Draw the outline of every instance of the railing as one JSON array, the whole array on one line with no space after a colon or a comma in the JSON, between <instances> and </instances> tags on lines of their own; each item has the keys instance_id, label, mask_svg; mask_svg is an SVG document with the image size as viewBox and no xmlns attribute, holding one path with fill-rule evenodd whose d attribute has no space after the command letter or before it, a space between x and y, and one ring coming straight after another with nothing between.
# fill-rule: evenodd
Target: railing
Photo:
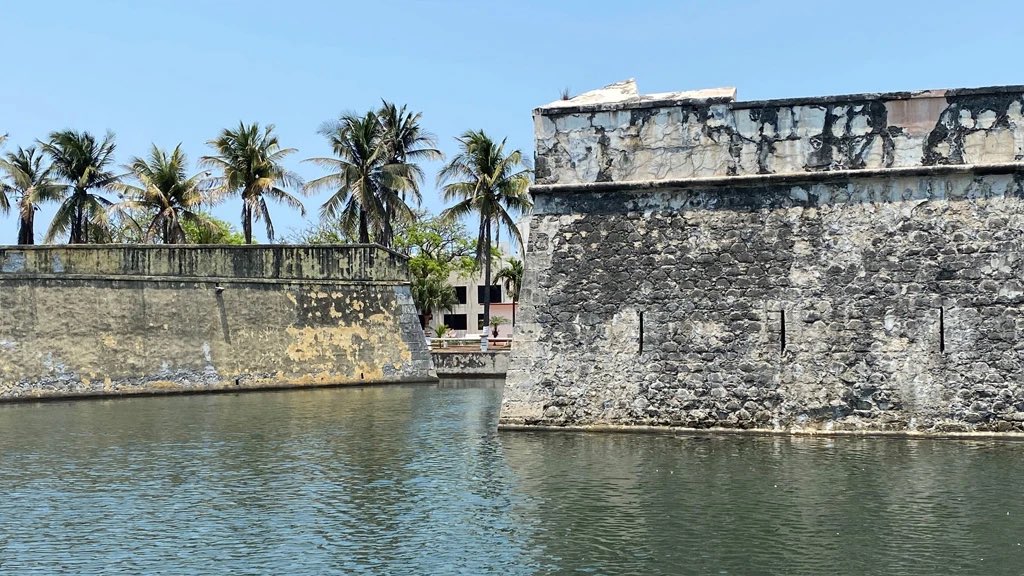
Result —
<instances>
[{"instance_id":1,"label":"railing","mask_svg":"<svg viewBox=\"0 0 1024 576\"><path fill-rule=\"evenodd\" d=\"M478 335L473 336L434 338L427 338L429 348L433 351L444 351L459 352L480 351L480 347L482 336ZM511 350L512 338L498 338L488 337L488 350Z\"/></svg>"}]
</instances>

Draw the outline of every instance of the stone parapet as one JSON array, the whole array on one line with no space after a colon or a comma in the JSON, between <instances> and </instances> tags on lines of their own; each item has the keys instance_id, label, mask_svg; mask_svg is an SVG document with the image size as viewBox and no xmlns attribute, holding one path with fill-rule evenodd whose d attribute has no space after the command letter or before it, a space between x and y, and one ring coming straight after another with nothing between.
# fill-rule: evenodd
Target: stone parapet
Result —
<instances>
[{"instance_id":1,"label":"stone parapet","mask_svg":"<svg viewBox=\"0 0 1024 576\"><path fill-rule=\"evenodd\" d=\"M264 281L352 281L409 282L405 256L376 245L274 245L264 246L188 245L112 245L20 246L0 247L0 277L52 277L69 278L85 276L115 278L136 277L158 281L162 278L177 279L226 279Z\"/></svg>"},{"instance_id":2,"label":"stone parapet","mask_svg":"<svg viewBox=\"0 0 1024 576\"><path fill-rule=\"evenodd\" d=\"M635 83L626 82L570 100L553 103L534 111L537 156L536 177L538 185L555 185L600 182L627 182L742 175L773 174L927 166L1020 162L1024 157L1024 86L837 96L746 102L735 102L729 89L644 96L637 94Z\"/></svg>"}]
</instances>

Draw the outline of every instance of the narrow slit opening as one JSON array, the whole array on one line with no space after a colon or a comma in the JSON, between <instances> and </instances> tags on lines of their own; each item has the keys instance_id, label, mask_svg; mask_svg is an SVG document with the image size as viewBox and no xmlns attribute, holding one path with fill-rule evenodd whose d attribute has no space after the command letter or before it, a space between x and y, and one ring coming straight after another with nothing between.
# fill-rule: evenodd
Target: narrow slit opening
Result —
<instances>
[{"instance_id":1,"label":"narrow slit opening","mask_svg":"<svg viewBox=\"0 0 1024 576\"><path fill-rule=\"evenodd\" d=\"M639 345L638 350L638 354L643 354L644 338L644 312L640 310L639 315L639 337L638 341Z\"/></svg>"},{"instance_id":2,"label":"narrow slit opening","mask_svg":"<svg viewBox=\"0 0 1024 576\"><path fill-rule=\"evenodd\" d=\"M786 325L785 310L781 308L780 313L780 352L785 352L786 348Z\"/></svg>"},{"instance_id":3,"label":"narrow slit opening","mask_svg":"<svg viewBox=\"0 0 1024 576\"><path fill-rule=\"evenodd\" d=\"M945 353L945 337L944 314L944 307L940 306L939 327L940 336L939 343L939 349L940 353Z\"/></svg>"}]
</instances>

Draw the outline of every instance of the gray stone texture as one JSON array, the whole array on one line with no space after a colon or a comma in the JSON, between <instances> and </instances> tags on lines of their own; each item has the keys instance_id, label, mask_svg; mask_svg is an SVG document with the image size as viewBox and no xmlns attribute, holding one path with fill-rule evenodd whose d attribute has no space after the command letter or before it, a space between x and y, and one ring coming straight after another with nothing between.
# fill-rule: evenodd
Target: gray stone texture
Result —
<instances>
[{"instance_id":1,"label":"gray stone texture","mask_svg":"<svg viewBox=\"0 0 1024 576\"><path fill-rule=\"evenodd\" d=\"M990 96L968 92L969 98L990 103L969 109L956 94L946 97L940 118L965 118L947 111L970 109L988 129L1005 131L990 155L965 156L967 135L948 136L952 152L935 157L936 138L924 136L917 165L968 163L987 167L886 172L888 152L875 170L835 172L824 177L809 164L790 163L786 175L690 180L676 173L637 183L631 173L610 171L613 182L589 187L589 176L572 170L553 175L563 156L545 157L547 133L538 131L539 162L548 185L536 186L520 315L501 414L503 425L638 425L786 430L920 431L925 432L1024 431L1024 166L1010 162L1021 158L1018 116L1021 94L998 89ZM877 105L890 110L901 105L880 97L858 104L842 103L848 112ZM697 152L683 146L668 155L669 164L684 166ZM618 158L641 155L649 147L615 149ZM654 107L639 126L667 111ZM578 138L558 132L555 136L574 146ZM747 104L732 112L756 115ZM781 106L765 102L759 110L779 110ZM931 97L915 100L938 110ZM823 98L824 111L838 104ZM857 125L848 114L845 127ZM989 133L973 139L988 142Z\"/></svg>"},{"instance_id":2,"label":"gray stone texture","mask_svg":"<svg viewBox=\"0 0 1024 576\"><path fill-rule=\"evenodd\" d=\"M643 181L739 175L770 174L943 165L970 165L1020 161L1024 156L1024 89L1018 87L844 96L760 102L725 102L695 98L662 105L644 98L573 107L560 103L534 111L537 150L536 175L537 184Z\"/></svg>"},{"instance_id":3,"label":"gray stone texture","mask_svg":"<svg viewBox=\"0 0 1024 576\"><path fill-rule=\"evenodd\" d=\"M439 377L459 377L474 376L503 377L507 374L509 359L509 351L470 352L458 352L436 351L431 354L434 367Z\"/></svg>"}]
</instances>

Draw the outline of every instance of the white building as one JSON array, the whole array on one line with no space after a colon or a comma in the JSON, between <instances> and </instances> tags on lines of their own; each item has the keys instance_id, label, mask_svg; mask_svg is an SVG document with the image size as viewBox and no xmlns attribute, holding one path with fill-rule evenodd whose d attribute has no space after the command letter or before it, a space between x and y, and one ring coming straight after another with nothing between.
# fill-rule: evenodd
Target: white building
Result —
<instances>
[{"instance_id":1,"label":"white building","mask_svg":"<svg viewBox=\"0 0 1024 576\"><path fill-rule=\"evenodd\" d=\"M466 278L454 272L449 275L449 284L455 288L458 304L448 311L435 310L427 329L431 333L442 324L449 326L449 337L461 337L467 334L482 334L484 307L483 303L485 282L483 269L475 276ZM512 302L512 295L508 294L503 283L494 281L494 277L507 265L507 255L512 254L517 258L521 257L520 250L504 244L498 248L503 256L492 264L492 281L490 303L490 316L505 318L505 323L499 325L498 338L511 338L513 333L513 321L518 315L518 302ZM524 247L528 241L529 227L529 219L524 215L517 223Z\"/></svg>"},{"instance_id":2,"label":"white building","mask_svg":"<svg viewBox=\"0 0 1024 576\"><path fill-rule=\"evenodd\" d=\"M450 328L449 336L460 337L470 334L481 334L484 308L483 302L485 285L483 271L479 275L467 278L454 273L450 275L449 282L455 289L458 304L448 311L435 311L427 329L432 333L442 323ZM503 317L506 323L499 325L498 338L511 338L513 329L512 324L514 308L517 314L518 303L513 303L503 284L493 282L493 278L501 268L495 267L492 271L491 299L490 313L491 317Z\"/></svg>"}]
</instances>

